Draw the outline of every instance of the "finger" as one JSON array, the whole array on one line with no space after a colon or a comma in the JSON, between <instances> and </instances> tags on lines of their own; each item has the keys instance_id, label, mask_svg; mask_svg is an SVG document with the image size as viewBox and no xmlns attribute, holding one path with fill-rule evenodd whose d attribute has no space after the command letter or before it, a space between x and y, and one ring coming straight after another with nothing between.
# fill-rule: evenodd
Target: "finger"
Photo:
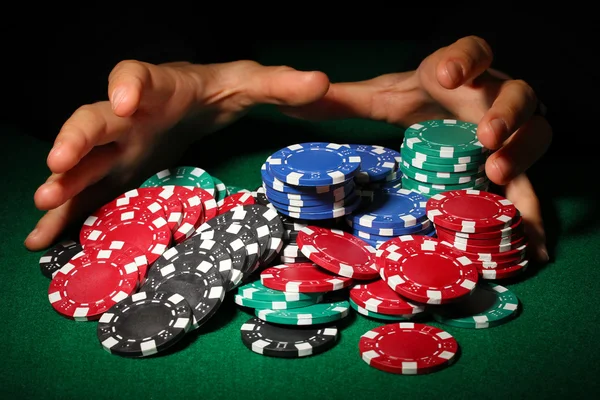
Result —
<instances>
[{"instance_id":1,"label":"finger","mask_svg":"<svg viewBox=\"0 0 600 400\"><path fill-rule=\"evenodd\" d=\"M87 154L96 146L107 144L116 140L131 129L131 119L117 117L113 112L109 102L106 101L80 107L65 123L61 129L47 158L47 162L51 171L58 174L63 173L71 169Z\"/></svg>"},{"instance_id":2,"label":"finger","mask_svg":"<svg viewBox=\"0 0 600 400\"><path fill-rule=\"evenodd\" d=\"M491 48L485 40L476 36L469 36L460 39L449 46L441 49L432 54L427 62L428 68L435 68L430 76L436 76L439 84L446 89L454 89L476 78L489 68L493 60L493 54Z\"/></svg>"},{"instance_id":3,"label":"finger","mask_svg":"<svg viewBox=\"0 0 600 400\"><path fill-rule=\"evenodd\" d=\"M73 203L70 201L60 207L46 213L39 221L36 226L28 236L25 241L25 245L29 250L34 251L42 250L50 246L59 236L65 229L71 220L70 217L74 214L72 209Z\"/></svg>"},{"instance_id":4,"label":"finger","mask_svg":"<svg viewBox=\"0 0 600 400\"><path fill-rule=\"evenodd\" d=\"M477 132L480 142L486 147L493 150L500 148L505 141L522 125L531 118L536 108L537 98L532 88L525 82L521 80L508 80L503 83L499 91L498 96L490 108L479 122Z\"/></svg>"},{"instance_id":5,"label":"finger","mask_svg":"<svg viewBox=\"0 0 600 400\"><path fill-rule=\"evenodd\" d=\"M329 79L324 73L316 71L305 72L296 70L289 67L281 66L274 67L261 65L251 61L242 61L225 64L211 65L212 70L217 70L217 76L220 76L219 82L222 87L231 88L228 92L235 91L238 95L238 101L242 108L248 108L258 104L268 104L292 106L298 106L314 102L323 97L327 93L329 86Z\"/></svg>"},{"instance_id":6,"label":"finger","mask_svg":"<svg viewBox=\"0 0 600 400\"><path fill-rule=\"evenodd\" d=\"M133 60L126 60L120 62L114 67L109 76L108 93L114 114L121 117L132 116L138 109L143 108L151 109L153 105L159 103L164 104L178 89L186 86L182 84L183 76L177 71L191 64L181 62L171 63L160 66ZM190 87L188 99L191 103L193 91ZM164 68L166 65L173 68Z\"/></svg>"},{"instance_id":7,"label":"finger","mask_svg":"<svg viewBox=\"0 0 600 400\"><path fill-rule=\"evenodd\" d=\"M521 174L511 181L505 188L505 192L506 198L512 201L515 206L521 213L525 226L525 230L528 242L528 251L534 260L544 263L549 261L549 257L546 245L546 238L539 201L529 180L525 174Z\"/></svg>"},{"instance_id":8,"label":"finger","mask_svg":"<svg viewBox=\"0 0 600 400\"><path fill-rule=\"evenodd\" d=\"M552 129L546 120L543 117L535 116L524 124L508 139L503 147L491 154L486 162L486 173L490 180L499 185L505 185L517 176L523 173L545 153L551 143L553 134Z\"/></svg>"},{"instance_id":9,"label":"finger","mask_svg":"<svg viewBox=\"0 0 600 400\"><path fill-rule=\"evenodd\" d=\"M33 197L37 208L41 210L48 210L56 208L62 205L85 189L98 181L108 174L113 167L118 155L116 148L110 145L97 147L81 160L77 166L62 174L56 174L51 176L46 183L40 186Z\"/></svg>"}]
</instances>

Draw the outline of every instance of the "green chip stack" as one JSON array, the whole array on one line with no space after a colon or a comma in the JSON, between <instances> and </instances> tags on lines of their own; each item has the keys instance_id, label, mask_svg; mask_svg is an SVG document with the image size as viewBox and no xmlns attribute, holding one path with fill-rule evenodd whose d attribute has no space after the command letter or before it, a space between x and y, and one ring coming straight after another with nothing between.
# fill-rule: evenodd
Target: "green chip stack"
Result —
<instances>
[{"instance_id":1,"label":"green chip stack","mask_svg":"<svg viewBox=\"0 0 600 400\"><path fill-rule=\"evenodd\" d=\"M405 132L403 144L400 149L402 157L400 168L402 175L402 187L420 192L426 196L431 196L452 190L467 189L487 190L490 182L485 174L485 165L489 152L478 140L476 132L477 128L476 124L455 120L429 120L411 125Z\"/></svg>"}]
</instances>

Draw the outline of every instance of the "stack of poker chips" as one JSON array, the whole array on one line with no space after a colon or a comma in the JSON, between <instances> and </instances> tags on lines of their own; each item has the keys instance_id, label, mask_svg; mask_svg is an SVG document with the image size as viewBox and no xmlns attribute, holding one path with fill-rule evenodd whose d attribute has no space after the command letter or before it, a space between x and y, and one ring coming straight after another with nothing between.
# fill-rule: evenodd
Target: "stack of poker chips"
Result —
<instances>
[{"instance_id":1,"label":"stack of poker chips","mask_svg":"<svg viewBox=\"0 0 600 400\"><path fill-rule=\"evenodd\" d=\"M485 173L485 162L489 153L488 149L484 148L477 138L477 125L471 123L448 119L450 120L430 120L414 124L407 128L401 148L402 161L400 167L402 174L402 187L420 192L429 196L452 190L467 189L487 190L489 182Z\"/></svg>"},{"instance_id":2,"label":"stack of poker chips","mask_svg":"<svg viewBox=\"0 0 600 400\"><path fill-rule=\"evenodd\" d=\"M426 235L431 236L435 235L435 230L427 217L426 210L427 198L416 191L400 188L384 188L374 192L370 203L346 217L346 222L351 229L353 234L376 248L394 237L405 235Z\"/></svg>"},{"instance_id":3,"label":"stack of poker chips","mask_svg":"<svg viewBox=\"0 0 600 400\"><path fill-rule=\"evenodd\" d=\"M428 217L435 225L438 238L443 241L452 245L456 251L460 253L474 265L483 279L502 279L515 276L523 272L528 266L526 252L528 244L524 229L524 222L519 212L512 202L500 195L478 190L455 190L432 196L428 201L426 207Z\"/></svg>"}]
</instances>

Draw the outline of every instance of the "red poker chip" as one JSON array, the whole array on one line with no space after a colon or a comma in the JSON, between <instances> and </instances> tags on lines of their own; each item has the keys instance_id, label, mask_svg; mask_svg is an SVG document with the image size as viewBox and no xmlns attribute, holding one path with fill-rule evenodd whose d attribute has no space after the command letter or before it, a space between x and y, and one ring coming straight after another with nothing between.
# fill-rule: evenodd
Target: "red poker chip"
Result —
<instances>
[{"instance_id":1,"label":"red poker chip","mask_svg":"<svg viewBox=\"0 0 600 400\"><path fill-rule=\"evenodd\" d=\"M526 259L526 255L524 253L512 259L504 261L473 261L473 265L479 270L498 269L503 269L514 265Z\"/></svg>"},{"instance_id":2,"label":"red poker chip","mask_svg":"<svg viewBox=\"0 0 600 400\"><path fill-rule=\"evenodd\" d=\"M381 263L380 276L395 291L405 298L421 303L434 304L444 304L455 301L471 294L475 288L478 281L478 273L476 268L467 257L463 257L448 244L427 236L415 235L412 240L404 240L397 250L389 253L377 261Z\"/></svg>"},{"instance_id":3,"label":"red poker chip","mask_svg":"<svg viewBox=\"0 0 600 400\"><path fill-rule=\"evenodd\" d=\"M53 308L63 316L79 321L96 320L118 302L133 294L139 286L139 269L132 258L119 250L113 250L100 246L86 248L74 257L53 276L48 291L48 298Z\"/></svg>"},{"instance_id":4,"label":"red poker chip","mask_svg":"<svg viewBox=\"0 0 600 400\"><path fill-rule=\"evenodd\" d=\"M353 283L353 279L335 275L327 271L312 263L297 263L293 264L284 264L268 268L262 271L260 275L261 283L268 288L293 293L321 293L339 290L348 287Z\"/></svg>"},{"instance_id":5,"label":"red poker chip","mask_svg":"<svg viewBox=\"0 0 600 400\"><path fill-rule=\"evenodd\" d=\"M452 233L438 229L436 232L437 237L442 240L457 245L456 247L469 245L481 247L485 247L502 246L517 242L519 240L525 238L524 232L518 232L506 237L491 239L479 239L465 238L456 236Z\"/></svg>"},{"instance_id":6,"label":"red poker chip","mask_svg":"<svg viewBox=\"0 0 600 400\"><path fill-rule=\"evenodd\" d=\"M490 232L504 229L513 225L519 216L518 211L512 202L501 196L488 192L468 189L470 190L461 190L449 191L432 196L427 202L426 208L428 217L435 225L459 232L472 233Z\"/></svg>"},{"instance_id":7,"label":"red poker chip","mask_svg":"<svg viewBox=\"0 0 600 400\"><path fill-rule=\"evenodd\" d=\"M518 260L525 256L527 251L528 243L526 242L515 249L500 253L475 253L461 250L454 248L456 252L457 252L468 258L473 262L489 261L500 262L505 262ZM442 242L449 246L453 245L447 242Z\"/></svg>"},{"instance_id":8,"label":"red poker chip","mask_svg":"<svg viewBox=\"0 0 600 400\"><path fill-rule=\"evenodd\" d=\"M301 229L298 233L296 242L303 255L321 267L340 276L362 280L370 280L378 277L375 254L377 250L361 239L341 230L323 228L311 225Z\"/></svg>"},{"instance_id":9,"label":"red poker chip","mask_svg":"<svg viewBox=\"0 0 600 400\"><path fill-rule=\"evenodd\" d=\"M357 305L369 311L387 315L412 315L421 313L425 311L425 307L410 302L401 297L400 295L390 288L388 284L382 280L380 279L364 284L359 284L355 285L350 289L349 294L350 299L354 301Z\"/></svg>"},{"instance_id":10,"label":"red poker chip","mask_svg":"<svg viewBox=\"0 0 600 400\"><path fill-rule=\"evenodd\" d=\"M489 246L485 245L473 244L472 240L469 244L458 242L451 242L452 246L459 250L463 251L467 251L471 253L485 253L498 254L507 252L518 248L527 242L526 238L523 236L518 238L512 242L501 244ZM443 236L437 236L441 240L447 242Z\"/></svg>"},{"instance_id":11,"label":"red poker chip","mask_svg":"<svg viewBox=\"0 0 600 400\"><path fill-rule=\"evenodd\" d=\"M454 237L466 240L498 240L515 235L524 235L524 224L521 216L520 215L510 227L502 228L504 229L489 232L475 233L471 233L459 232L439 226L436 226L436 232L442 232L453 236Z\"/></svg>"},{"instance_id":12,"label":"red poker chip","mask_svg":"<svg viewBox=\"0 0 600 400\"><path fill-rule=\"evenodd\" d=\"M144 204L148 202L156 202L162 206L168 225L172 232L175 232L180 225L183 217L183 205L175 194L173 190L169 188L159 187L149 187L145 188L139 188L130 190L114 200L112 203L116 205L123 205L127 204L136 206L140 204Z\"/></svg>"},{"instance_id":13,"label":"red poker chip","mask_svg":"<svg viewBox=\"0 0 600 400\"><path fill-rule=\"evenodd\" d=\"M111 241L113 242L99 244L100 246L105 247L110 250L119 251L132 258L138 268L140 285L144 283L147 276L147 272L149 267L149 263L144 251L143 251L136 246L128 242L120 241Z\"/></svg>"},{"instance_id":14,"label":"red poker chip","mask_svg":"<svg viewBox=\"0 0 600 400\"><path fill-rule=\"evenodd\" d=\"M192 236L194 234L195 230L204 220L204 209L201 198L198 195L191 187L176 186L170 185L172 186L163 186L169 190L172 190L175 195L181 203L183 207L183 213L182 220L176 231L173 234L173 239L175 243L180 243Z\"/></svg>"},{"instance_id":15,"label":"red poker chip","mask_svg":"<svg viewBox=\"0 0 600 400\"><path fill-rule=\"evenodd\" d=\"M80 230L80 242L83 247L94 246L102 242L123 241L135 246L144 252L149 265L158 259L171 243L172 235L166 221L162 216L132 207L111 214L100 219L88 218Z\"/></svg>"},{"instance_id":16,"label":"red poker chip","mask_svg":"<svg viewBox=\"0 0 600 400\"><path fill-rule=\"evenodd\" d=\"M419 375L438 371L450 365L455 361L458 350L458 343L452 335L438 328L424 324L408 322L401 322L377 327L362 335L359 342L359 351L362 358L367 364L377 369L387 372L406 375Z\"/></svg>"},{"instance_id":17,"label":"red poker chip","mask_svg":"<svg viewBox=\"0 0 600 400\"><path fill-rule=\"evenodd\" d=\"M217 203L218 215L223 214L232 209L238 206L249 205L255 204L255 199L251 192L239 192L234 194L227 196Z\"/></svg>"},{"instance_id":18,"label":"red poker chip","mask_svg":"<svg viewBox=\"0 0 600 400\"><path fill-rule=\"evenodd\" d=\"M481 278L485 280L493 280L511 278L518 275L522 273L528 268L529 262L526 258L518 262L513 262L512 265L507 265L499 268L493 269L486 269L477 267Z\"/></svg>"}]
</instances>

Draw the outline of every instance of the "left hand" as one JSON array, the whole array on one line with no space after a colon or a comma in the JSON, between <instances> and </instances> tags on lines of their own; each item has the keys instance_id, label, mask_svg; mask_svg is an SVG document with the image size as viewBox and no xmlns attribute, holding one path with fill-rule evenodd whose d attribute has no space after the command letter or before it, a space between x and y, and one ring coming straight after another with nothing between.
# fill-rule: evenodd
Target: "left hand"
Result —
<instances>
[{"instance_id":1,"label":"left hand","mask_svg":"<svg viewBox=\"0 0 600 400\"><path fill-rule=\"evenodd\" d=\"M512 79L490 68L493 58L492 50L484 40L478 37L470 36L461 39L447 47L439 49L423 60L416 71L383 75L367 81L331 84L327 95L315 103L297 108L282 108L285 113L295 117L316 120L350 118L363 118L382 121L407 127L413 123L433 119L453 118L478 124L477 136L484 147L494 150L486 162L486 174L493 183L504 187L506 197L520 210L526 224L530 253L538 262L547 262L549 258L545 243L545 233L538 199L525 172L547 151L552 139L552 130L545 118L534 114L537 104L537 98L532 88L525 81Z\"/></svg>"}]
</instances>

